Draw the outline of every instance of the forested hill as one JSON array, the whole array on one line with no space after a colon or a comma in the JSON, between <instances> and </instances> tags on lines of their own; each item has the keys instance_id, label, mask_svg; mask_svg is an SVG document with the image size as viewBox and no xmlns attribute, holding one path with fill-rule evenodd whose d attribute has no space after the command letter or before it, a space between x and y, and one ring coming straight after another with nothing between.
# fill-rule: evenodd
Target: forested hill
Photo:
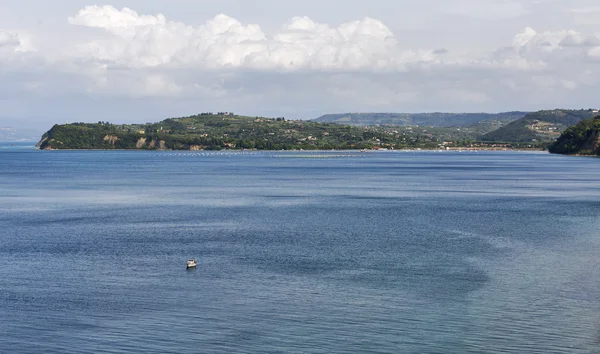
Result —
<instances>
[{"instance_id":1,"label":"forested hill","mask_svg":"<svg viewBox=\"0 0 600 354\"><path fill-rule=\"evenodd\" d=\"M56 125L44 134L37 146L41 149L124 149L199 150L242 149L276 150L285 149L325 149L416 148L437 148L441 140L458 136L462 140L466 139L463 132L453 129L435 135L425 129L419 130L408 127L404 130L398 128L380 127L355 127L347 125L306 121L240 116L227 113L203 113L198 115L181 118L170 118L158 123L138 124L113 124L106 122Z\"/></svg>"},{"instance_id":2,"label":"forested hill","mask_svg":"<svg viewBox=\"0 0 600 354\"><path fill-rule=\"evenodd\" d=\"M491 113L352 113L332 114L324 115L313 120L317 122L324 122L345 124L359 126L382 125L405 126L455 127L469 125L481 122L494 120L503 123L508 123L524 117L528 112L516 112Z\"/></svg>"},{"instance_id":3,"label":"forested hill","mask_svg":"<svg viewBox=\"0 0 600 354\"><path fill-rule=\"evenodd\" d=\"M578 124L565 130L554 144L551 145L549 149L551 153L564 154L593 155L600 156L600 116L593 119L587 119L578 123Z\"/></svg>"},{"instance_id":4,"label":"forested hill","mask_svg":"<svg viewBox=\"0 0 600 354\"><path fill-rule=\"evenodd\" d=\"M531 113L522 118L486 134L481 139L485 141L506 142L523 142L542 141L551 142L558 138L563 131L585 119L591 118L598 113L594 110L590 109L584 110L573 110L558 109L554 110L548 110Z\"/></svg>"},{"instance_id":5,"label":"forested hill","mask_svg":"<svg viewBox=\"0 0 600 354\"><path fill-rule=\"evenodd\" d=\"M366 126L355 126L334 123L241 116L228 113L206 113L180 118L169 118L157 123L135 124L112 124L108 122L88 123L74 123L54 126L44 134L37 146L41 149L142 149L187 150L254 149L262 150L371 149L403 149L407 148L444 149L459 147L519 147L532 148L546 146L557 139L561 132L573 125L596 114L595 110L554 110L531 113L507 125L496 120L489 120L459 127L401 126L380 125Z\"/></svg>"}]
</instances>

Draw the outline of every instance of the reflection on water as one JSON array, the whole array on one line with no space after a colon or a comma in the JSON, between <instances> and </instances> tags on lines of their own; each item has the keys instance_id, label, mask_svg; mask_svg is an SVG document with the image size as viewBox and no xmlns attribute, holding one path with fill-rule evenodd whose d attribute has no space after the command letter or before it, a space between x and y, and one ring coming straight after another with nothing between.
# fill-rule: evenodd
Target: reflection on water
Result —
<instances>
[{"instance_id":1,"label":"reflection on water","mask_svg":"<svg viewBox=\"0 0 600 354\"><path fill-rule=\"evenodd\" d=\"M597 261L600 170L591 159L514 152L440 153L426 152L342 153L338 152L266 153L101 152L0 152L0 277L0 352L142 351L147 352L356 352L589 353L597 351L600 316L600 265ZM185 268L190 255L199 259L197 268Z\"/></svg>"}]
</instances>

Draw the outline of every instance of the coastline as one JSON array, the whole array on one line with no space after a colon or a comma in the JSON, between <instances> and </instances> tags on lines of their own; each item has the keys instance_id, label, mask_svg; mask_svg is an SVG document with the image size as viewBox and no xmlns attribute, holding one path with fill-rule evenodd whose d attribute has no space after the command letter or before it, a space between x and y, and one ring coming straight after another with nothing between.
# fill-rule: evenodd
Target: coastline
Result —
<instances>
[{"instance_id":1,"label":"coastline","mask_svg":"<svg viewBox=\"0 0 600 354\"><path fill-rule=\"evenodd\" d=\"M53 148L43 149L36 148L36 150L43 151L142 151L165 152L221 152L225 151L230 152L283 152L317 152L340 151L344 151L364 153L383 152L399 152L408 151L412 152L417 151L435 151L439 152L452 151L495 151L493 152L510 151L537 152L548 152L548 149L522 148L510 148L462 147L455 147L443 149L435 148L414 148L392 149L369 149L365 150L359 149L312 149L308 150L304 149L274 150L260 149L233 149L211 150L170 149L57 149ZM583 156L595 156L593 155L580 155Z\"/></svg>"}]
</instances>

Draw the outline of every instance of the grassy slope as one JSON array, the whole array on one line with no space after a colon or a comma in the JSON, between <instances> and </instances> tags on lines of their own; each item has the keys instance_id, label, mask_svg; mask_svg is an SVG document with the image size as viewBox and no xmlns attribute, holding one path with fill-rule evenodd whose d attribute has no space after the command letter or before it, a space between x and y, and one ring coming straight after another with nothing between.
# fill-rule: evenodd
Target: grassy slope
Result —
<instances>
[{"instance_id":1,"label":"grassy slope","mask_svg":"<svg viewBox=\"0 0 600 354\"><path fill-rule=\"evenodd\" d=\"M548 110L531 113L522 118L496 130L484 135L482 140L489 141L520 142L529 142L533 140L544 141L550 142L557 138L557 134L585 119L591 118L594 114L592 110L566 110L559 109L555 110ZM543 128L539 130L532 129L531 126L539 126ZM551 130L542 130L544 129L553 129Z\"/></svg>"}]
</instances>

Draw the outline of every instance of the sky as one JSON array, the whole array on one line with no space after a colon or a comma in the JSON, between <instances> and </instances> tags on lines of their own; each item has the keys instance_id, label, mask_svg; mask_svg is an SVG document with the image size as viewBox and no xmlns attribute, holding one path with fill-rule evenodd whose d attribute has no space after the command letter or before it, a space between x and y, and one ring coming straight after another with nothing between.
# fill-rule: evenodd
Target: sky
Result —
<instances>
[{"instance_id":1,"label":"sky","mask_svg":"<svg viewBox=\"0 0 600 354\"><path fill-rule=\"evenodd\" d=\"M142 123L212 111L228 111L248 115L310 119L328 113L353 112L490 112L560 108L592 108L599 107L597 93L600 88L600 4L595 0L301 0L109 0L108 4L80 0L4 0L0 2L0 126L46 130L56 123L109 121L116 123Z\"/></svg>"}]
</instances>

